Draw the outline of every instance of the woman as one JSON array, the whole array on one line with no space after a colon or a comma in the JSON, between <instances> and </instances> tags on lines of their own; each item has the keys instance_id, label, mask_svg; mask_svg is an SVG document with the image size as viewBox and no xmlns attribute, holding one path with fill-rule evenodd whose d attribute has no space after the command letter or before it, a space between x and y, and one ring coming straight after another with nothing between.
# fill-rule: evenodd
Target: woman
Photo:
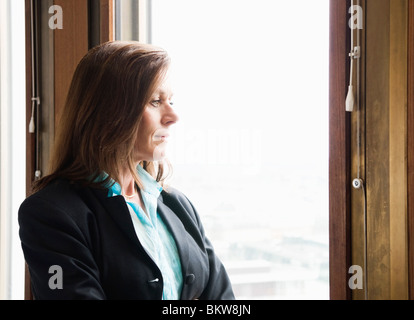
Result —
<instances>
[{"instance_id":1,"label":"woman","mask_svg":"<svg viewBox=\"0 0 414 320\"><path fill-rule=\"evenodd\" d=\"M35 299L234 299L232 288L226 272L205 235L197 212L184 194L165 185L165 147L169 128L179 120L172 106L172 94L168 79L169 57L163 49L134 42L114 42L103 44L91 50L80 62L75 72L57 132L50 173L36 183L33 194L22 203L19 212L20 235L24 255L30 271L32 288Z\"/></svg>"}]
</instances>

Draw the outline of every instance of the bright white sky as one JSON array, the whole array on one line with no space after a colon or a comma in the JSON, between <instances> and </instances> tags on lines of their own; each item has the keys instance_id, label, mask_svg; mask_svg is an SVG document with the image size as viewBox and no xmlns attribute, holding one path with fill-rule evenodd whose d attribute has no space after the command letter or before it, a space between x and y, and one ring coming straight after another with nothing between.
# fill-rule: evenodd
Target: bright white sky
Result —
<instances>
[{"instance_id":1,"label":"bright white sky","mask_svg":"<svg viewBox=\"0 0 414 320\"><path fill-rule=\"evenodd\" d=\"M172 57L176 108L181 120L174 127L169 149L170 158L174 166L175 183L193 199L207 208L211 201L200 196L200 188L204 185L210 185L209 198L217 196L227 200L229 188L214 192L217 182L233 180L236 175L242 176L246 189L233 196L237 204L243 199L243 207L239 211L263 210L247 197L280 199L280 206L272 215L273 222L281 226L307 225L314 222L317 215L328 219L328 65L329 0L308 1L250 0L153 0L153 32L152 43L166 49Z\"/></svg>"},{"instance_id":2,"label":"bright white sky","mask_svg":"<svg viewBox=\"0 0 414 320\"><path fill-rule=\"evenodd\" d=\"M207 1L181 0L153 0L153 43L167 49L172 57L176 76L175 87L177 108L182 120L199 131L217 128L232 130L248 129L254 137L254 132L261 131L262 161L272 163L277 158L278 164L301 164L305 161L321 168L327 167L328 101L328 0L310 1L306 0L292 1L266 0L211 0Z\"/></svg>"}]
</instances>

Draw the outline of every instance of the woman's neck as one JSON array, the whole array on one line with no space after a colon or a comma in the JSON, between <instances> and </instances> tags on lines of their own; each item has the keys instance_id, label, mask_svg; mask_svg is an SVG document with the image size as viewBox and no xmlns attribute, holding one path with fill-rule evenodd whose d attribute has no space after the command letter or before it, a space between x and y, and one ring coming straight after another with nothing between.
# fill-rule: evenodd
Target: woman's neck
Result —
<instances>
[{"instance_id":1,"label":"woman's neck","mask_svg":"<svg viewBox=\"0 0 414 320\"><path fill-rule=\"evenodd\" d=\"M120 184L123 196L124 195L133 195L136 193L135 182L135 181L132 175L129 171L124 171L120 176Z\"/></svg>"},{"instance_id":2,"label":"woman's neck","mask_svg":"<svg viewBox=\"0 0 414 320\"><path fill-rule=\"evenodd\" d=\"M120 176L120 180L121 192L127 202L133 202L139 205L146 215L148 216L147 210L146 209L142 198L140 192L137 192L136 188L135 187L135 181L132 175L129 171L124 171Z\"/></svg>"}]
</instances>

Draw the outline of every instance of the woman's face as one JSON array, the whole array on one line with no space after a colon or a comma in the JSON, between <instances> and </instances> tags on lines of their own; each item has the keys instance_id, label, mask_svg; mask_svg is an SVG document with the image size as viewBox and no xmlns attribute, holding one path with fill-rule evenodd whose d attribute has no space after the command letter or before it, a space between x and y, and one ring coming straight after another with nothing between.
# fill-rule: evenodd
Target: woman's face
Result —
<instances>
[{"instance_id":1,"label":"woman's face","mask_svg":"<svg viewBox=\"0 0 414 320\"><path fill-rule=\"evenodd\" d=\"M167 77L158 87L155 91L150 101L145 108L139 130L135 146L135 157L137 162L144 160L149 161L153 161L162 160L165 156L167 143L169 136L169 130L170 126L177 122L179 119L173 108L172 96L173 95L169 81Z\"/></svg>"}]
</instances>

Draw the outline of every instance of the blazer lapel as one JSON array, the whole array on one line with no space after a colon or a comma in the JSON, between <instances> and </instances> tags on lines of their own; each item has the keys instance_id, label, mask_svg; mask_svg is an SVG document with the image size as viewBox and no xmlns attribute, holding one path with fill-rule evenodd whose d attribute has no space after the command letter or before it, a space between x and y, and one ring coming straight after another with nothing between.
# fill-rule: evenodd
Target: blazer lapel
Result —
<instances>
[{"instance_id":1,"label":"blazer lapel","mask_svg":"<svg viewBox=\"0 0 414 320\"><path fill-rule=\"evenodd\" d=\"M122 196L107 197L107 190L101 190L95 189L94 191L107 213L109 214L118 226L129 239L136 245L145 251L140 243L135 231L126 202Z\"/></svg>"},{"instance_id":2,"label":"blazer lapel","mask_svg":"<svg viewBox=\"0 0 414 320\"><path fill-rule=\"evenodd\" d=\"M189 249L188 244L187 233L181 221L173 211L169 207L164 204L162 200L162 195L158 199L157 210L175 240L178 251L180 258L184 280L188 269L189 259Z\"/></svg>"},{"instance_id":3,"label":"blazer lapel","mask_svg":"<svg viewBox=\"0 0 414 320\"><path fill-rule=\"evenodd\" d=\"M121 196L107 197L107 191L105 190L94 189L94 192L105 209L125 235L146 253L136 234L127 205L123 197ZM163 203L161 194L157 203L157 210L175 240L180 257L183 274L183 276L188 268L189 254L188 242L186 238L186 233L183 224L172 210Z\"/></svg>"},{"instance_id":4,"label":"blazer lapel","mask_svg":"<svg viewBox=\"0 0 414 320\"><path fill-rule=\"evenodd\" d=\"M146 253L136 234L127 205L123 197L121 196L107 197L107 191L95 189L94 192L102 205L118 226L128 238L136 244L142 251ZM181 263L183 277L183 281L185 281L189 263L189 248L188 244L187 233L182 222L172 210L168 206L163 203L162 195L160 195L157 202L157 211L163 220L175 240ZM185 293L186 286L183 286L183 290L180 297L186 297L186 291Z\"/></svg>"}]
</instances>

